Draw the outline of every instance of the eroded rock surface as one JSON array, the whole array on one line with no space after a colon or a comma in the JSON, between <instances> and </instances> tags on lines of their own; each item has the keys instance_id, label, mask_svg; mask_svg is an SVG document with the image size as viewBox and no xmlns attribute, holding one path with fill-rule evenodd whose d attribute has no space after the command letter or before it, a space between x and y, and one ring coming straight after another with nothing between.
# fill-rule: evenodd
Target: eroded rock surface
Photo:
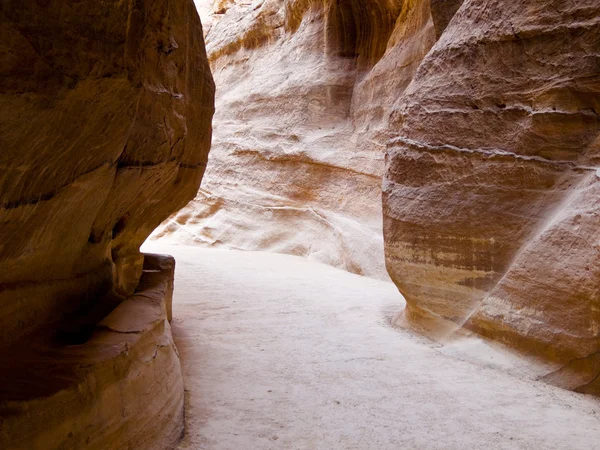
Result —
<instances>
[{"instance_id":1,"label":"eroded rock surface","mask_svg":"<svg viewBox=\"0 0 600 450\"><path fill-rule=\"evenodd\" d=\"M214 108L214 86L206 57L200 21L192 0L25 1L9 0L0 5L0 33L2 37L0 89L0 346L2 355L1 448L153 448L162 449L181 433L182 389L179 365L165 316L143 308L158 324L130 332L129 328L142 314L137 310L120 319L129 331L114 332L100 343L94 337L97 323L124 299L138 290L144 259L138 247L159 223L195 196L205 168L211 137L211 119ZM73 368L77 374L56 375L46 388L40 374L61 367ZM158 357L145 365L140 361L152 357L156 343L165 343ZM16 376L11 370L20 367Z\"/></svg>"},{"instance_id":2,"label":"eroded rock surface","mask_svg":"<svg viewBox=\"0 0 600 450\"><path fill-rule=\"evenodd\" d=\"M267 250L306 256L361 274L382 277L379 195L379 178L384 172L383 205L386 263L390 275L408 300L408 317L439 317L511 345L564 364L564 371L548 376L548 380L588 392L596 390L600 344L600 275L594 263L599 257L597 196L600 140L599 6L593 1L403 0L338 1L272 0L253 2L197 0L197 5L210 23L207 36L209 58L218 83L215 147L205 181L195 201L163 225L156 236L162 239L250 250Z\"/></svg>"},{"instance_id":3,"label":"eroded rock surface","mask_svg":"<svg viewBox=\"0 0 600 450\"><path fill-rule=\"evenodd\" d=\"M208 54L217 85L217 108L213 148L203 186L195 201L167 222L155 236L165 240L250 250L264 250L306 256L356 273L387 278L384 265L381 214L381 176L383 172L387 117L392 103L409 83L419 63L434 42L435 32L427 1L405 2L390 0L348 1L268 0L263 2L197 2L211 24L206 37ZM402 76L388 76L394 68L402 72Z\"/></svg>"},{"instance_id":4,"label":"eroded rock surface","mask_svg":"<svg viewBox=\"0 0 600 450\"><path fill-rule=\"evenodd\" d=\"M117 449L166 450L181 437L183 430L183 381L180 362L167 318L171 315L171 304L175 263L172 257L146 254L143 274L137 292L125 300L96 326L84 344L67 346L49 343L43 338L28 341L16 350L0 352L0 448L15 450L84 449L88 450Z\"/></svg>"},{"instance_id":5,"label":"eroded rock surface","mask_svg":"<svg viewBox=\"0 0 600 450\"><path fill-rule=\"evenodd\" d=\"M191 1L83 1L65 4L59 0L34 2L12 1L2 3L0 22L3 43L0 114L0 281L3 287L0 297L2 340L14 339L75 305L66 298L84 293L94 297L113 287L122 295L133 293L141 273L142 260L138 247L162 220L194 197L205 167L210 143L211 117L213 109L213 85L204 50L201 24Z\"/></svg>"},{"instance_id":6,"label":"eroded rock surface","mask_svg":"<svg viewBox=\"0 0 600 450\"><path fill-rule=\"evenodd\" d=\"M572 2L556 0L518 1L471 0L462 5L418 69L412 83L393 107L384 184L384 229L388 270L408 302L409 313L439 316L506 343L565 363L569 387L598 393L600 337L600 274L597 263L600 256L600 214L598 198L600 191L600 5L594 0Z\"/></svg>"}]
</instances>

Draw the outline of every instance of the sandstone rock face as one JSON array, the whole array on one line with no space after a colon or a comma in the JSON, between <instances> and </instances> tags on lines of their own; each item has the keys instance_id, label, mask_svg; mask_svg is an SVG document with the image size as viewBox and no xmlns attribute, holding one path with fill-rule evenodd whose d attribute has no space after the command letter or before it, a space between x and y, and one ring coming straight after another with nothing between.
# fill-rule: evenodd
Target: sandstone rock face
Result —
<instances>
[{"instance_id":1,"label":"sandstone rock face","mask_svg":"<svg viewBox=\"0 0 600 450\"><path fill-rule=\"evenodd\" d=\"M131 294L138 283L143 260L138 247L159 223L194 197L204 170L210 144L210 124L213 107L213 85L204 50L201 25L192 1L82 1L66 4L58 0L26 2L16 0L2 3L0 22L3 43L0 114L0 262L2 341L14 339L72 307L80 293L95 297L114 286L118 294Z\"/></svg>"},{"instance_id":2,"label":"sandstone rock face","mask_svg":"<svg viewBox=\"0 0 600 450\"><path fill-rule=\"evenodd\" d=\"M434 20L434 24L448 23L440 38L422 62L408 88L393 107L383 192L385 245L388 270L409 304L409 313L440 316L513 346L568 363L569 387L598 392L600 337L600 273L597 262L600 255L600 214L598 198L600 187L600 4L594 0L573 2L557 0L519 1L467 0L450 20ZM579 367L580 378L571 376ZM431 7L444 2L431 1Z\"/></svg>"},{"instance_id":3,"label":"sandstone rock face","mask_svg":"<svg viewBox=\"0 0 600 450\"><path fill-rule=\"evenodd\" d=\"M192 0L122 0L65 2L60 0L8 0L0 5L0 33L2 40L0 79L0 324L0 348L3 363L0 402L0 448L48 449L55 448L163 448L181 433L182 395L181 372L163 307L154 303L168 302L168 288L152 295L154 304L128 309L124 303L118 308L123 330L105 331L110 326L97 325L122 299L145 290L140 282L144 261L138 247L159 223L195 196L205 168L211 137L211 119L214 108L214 86L206 57L200 21ZM54 368L67 371L43 381L39 375ZM139 329L131 329L145 316L155 317Z\"/></svg>"},{"instance_id":4,"label":"sandstone rock face","mask_svg":"<svg viewBox=\"0 0 600 450\"><path fill-rule=\"evenodd\" d=\"M202 188L194 201L162 226L155 236L164 240L250 250L264 250L305 256L357 273L378 277L387 277L384 264L381 216L381 176L383 172L387 117L392 103L409 83L418 64L436 40L428 2L387 0L351 1L268 0L261 3L197 1L201 11L213 13L202 21L210 23L206 37L208 55L217 85L217 107L213 148ZM395 68L402 75L389 76Z\"/></svg>"},{"instance_id":5,"label":"sandstone rock face","mask_svg":"<svg viewBox=\"0 0 600 450\"><path fill-rule=\"evenodd\" d=\"M146 255L143 273L137 293L127 298L95 327L91 336L84 344L72 346L50 345L43 341L31 340L16 353L1 354L3 364L0 370L0 448L14 450L85 449L115 449L166 450L183 434L183 381L179 357L172 338L168 317L173 290L174 261L170 256Z\"/></svg>"}]
</instances>

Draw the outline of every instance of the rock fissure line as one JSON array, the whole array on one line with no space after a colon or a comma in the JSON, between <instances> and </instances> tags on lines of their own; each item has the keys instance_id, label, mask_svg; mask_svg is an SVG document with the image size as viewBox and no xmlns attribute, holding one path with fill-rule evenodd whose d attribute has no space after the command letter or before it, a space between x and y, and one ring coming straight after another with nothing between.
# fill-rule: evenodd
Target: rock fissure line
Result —
<instances>
[{"instance_id":1,"label":"rock fissure line","mask_svg":"<svg viewBox=\"0 0 600 450\"><path fill-rule=\"evenodd\" d=\"M509 157L520 160L537 162L550 165L565 166L575 170L598 171L600 167L578 165L576 162L563 160L552 160L538 156L528 155L523 155L500 149L482 149L460 148L449 144L439 145L434 145L420 141L402 137L396 137L391 139L387 150L395 150L392 146L400 144L405 144L410 147L415 147L426 150L438 151L442 152L447 150L460 153L473 154L479 154L490 157Z\"/></svg>"}]
</instances>

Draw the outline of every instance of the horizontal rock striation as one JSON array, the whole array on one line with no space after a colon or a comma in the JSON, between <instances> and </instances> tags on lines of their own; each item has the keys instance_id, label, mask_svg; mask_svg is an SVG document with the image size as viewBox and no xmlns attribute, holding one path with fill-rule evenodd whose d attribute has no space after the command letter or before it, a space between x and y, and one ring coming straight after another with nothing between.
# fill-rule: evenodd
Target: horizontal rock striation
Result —
<instances>
[{"instance_id":1,"label":"horizontal rock striation","mask_svg":"<svg viewBox=\"0 0 600 450\"><path fill-rule=\"evenodd\" d=\"M172 268L160 272L161 281L148 281L154 276L145 272L140 285L144 262L139 247L156 226L195 196L205 169L211 138L211 120L214 109L214 87L206 55L200 21L192 0L121 0L64 2L60 0L8 0L0 5L0 33L2 40L0 79L0 351L3 363L0 420L0 447L19 449L165 448L181 435L183 394L179 362L165 317L172 281ZM109 314L123 329L110 331L111 325L97 325Z\"/></svg>"},{"instance_id":2,"label":"horizontal rock striation","mask_svg":"<svg viewBox=\"0 0 600 450\"><path fill-rule=\"evenodd\" d=\"M145 255L144 270L137 291L125 300L94 327L89 338L84 342L48 341L46 334L32 337L15 345L1 354L2 361L11 361L0 368L0 447L13 450L84 449L120 449L161 450L169 448L183 434L183 381L179 357L172 338L169 321L175 263L173 258L157 255Z\"/></svg>"},{"instance_id":3,"label":"horizontal rock striation","mask_svg":"<svg viewBox=\"0 0 600 450\"><path fill-rule=\"evenodd\" d=\"M449 22L438 41L419 66L409 87L397 101L392 114L383 191L385 245L388 271L406 298L410 315L432 315L448 319L482 334L571 367L569 387L598 392L598 359L593 356L600 350L600 273L595 263L600 255L598 194L600 187L600 7L596 1L537 0L532 2L477 0L466 1ZM579 363L580 375L573 377Z\"/></svg>"},{"instance_id":4,"label":"horizontal rock striation","mask_svg":"<svg viewBox=\"0 0 600 450\"><path fill-rule=\"evenodd\" d=\"M409 83L419 63L434 43L435 35L428 2L389 0L350 1L270 0L249 4L241 2L213 2L201 0L196 2L212 23L206 37L208 55L218 88L213 150L202 188L195 201L164 224L155 236L164 240L249 250L263 250L300 255L365 275L386 278L383 250L381 215L381 178L384 168L383 156L387 139L387 118L393 102ZM401 78L391 71L396 68L403 71Z\"/></svg>"},{"instance_id":5,"label":"horizontal rock striation","mask_svg":"<svg viewBox=\"0 0 600 450\"><path fill-rule=\"evenodd\" d=\"M204 50L201 26L192 2L82 1L64 5L59 0L39 2L7 1L0 11L0 26L5 47L0 85L0 230L0 316L12 315L2 328L3 341L14 339L42 324L57 319L64 310L76 308L81 296L95 298L113 288L120 295L129 295L137 286L143 259L137 249L160 221L194 197L207 161L213 106L213 85Z\"/></svg>"}]
</instances>

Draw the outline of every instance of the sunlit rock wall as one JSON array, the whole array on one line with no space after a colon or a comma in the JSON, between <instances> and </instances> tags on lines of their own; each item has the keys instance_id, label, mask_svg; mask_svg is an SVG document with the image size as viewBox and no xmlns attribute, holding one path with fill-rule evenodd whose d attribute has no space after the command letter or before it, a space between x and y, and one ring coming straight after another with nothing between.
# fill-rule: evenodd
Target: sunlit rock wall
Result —
<instances>
[{"instance_id":1,"label":"sunlit rock wall","mask_svg":"<svg viewBox=\"0 0 600 450\"><path fill-rule=\"evenodd\" d=\"M594 0L573 2L556 0L519 1L470 0L463 4L419 67L412 82L393 107L383 192L386 255L389 273L408 301L410 315L426 314L449 319L492 338L580 369L582 375L568 386L585 391L598 391L597 375L600 370L600 213L598 199L600 184L600 4Z\"/></svg>"},{"instance_id":2,"label":"sunlit rock wall","mask_svg":"<svg viewBox=\"0 0 600 450\"><path fill-rule=\"evenodd\" d=\"M387 117L393 100L408 84L419 62L433 43L435 32L426 7L393 0L347 1L295 1L269 0L255 3L197 1L201 12L206 13L208 54L217 85L217 108L213 148L203 185L194 202L164 224L155 236L163 240L242 249L271 251L304 256L358 273L386 278L383 254L381 199L381 176L383 172ZM404 66L402 79L389 75L390 68ZM393 44L411 41L403 50L397 50Z\"/></svg>"},{"instance_id":3,"label":"sunlit rock wall","mask_svg":"<svg viewBox=\"0 0 600 450\"><path fill-rule=\"evenodd\" d=\"M247 3L198 1L210 24L207 37L209 58L218 84L215 147L204 184L195 201L163 225L156 236L167 240L302 255L359 273L383 277L381 214L385 238L385 260L388 272L407 299L409 318L437 317L564 365L564 369L547 380L587 392L597 390L600 355L600 275L595 263L599 257L597 192L599 160L599 25L600 7L596 1L512 0L285 1L281 0ZM379 206L380 178L383 174L383 212Z\"/></svg>"}]
</instances>

